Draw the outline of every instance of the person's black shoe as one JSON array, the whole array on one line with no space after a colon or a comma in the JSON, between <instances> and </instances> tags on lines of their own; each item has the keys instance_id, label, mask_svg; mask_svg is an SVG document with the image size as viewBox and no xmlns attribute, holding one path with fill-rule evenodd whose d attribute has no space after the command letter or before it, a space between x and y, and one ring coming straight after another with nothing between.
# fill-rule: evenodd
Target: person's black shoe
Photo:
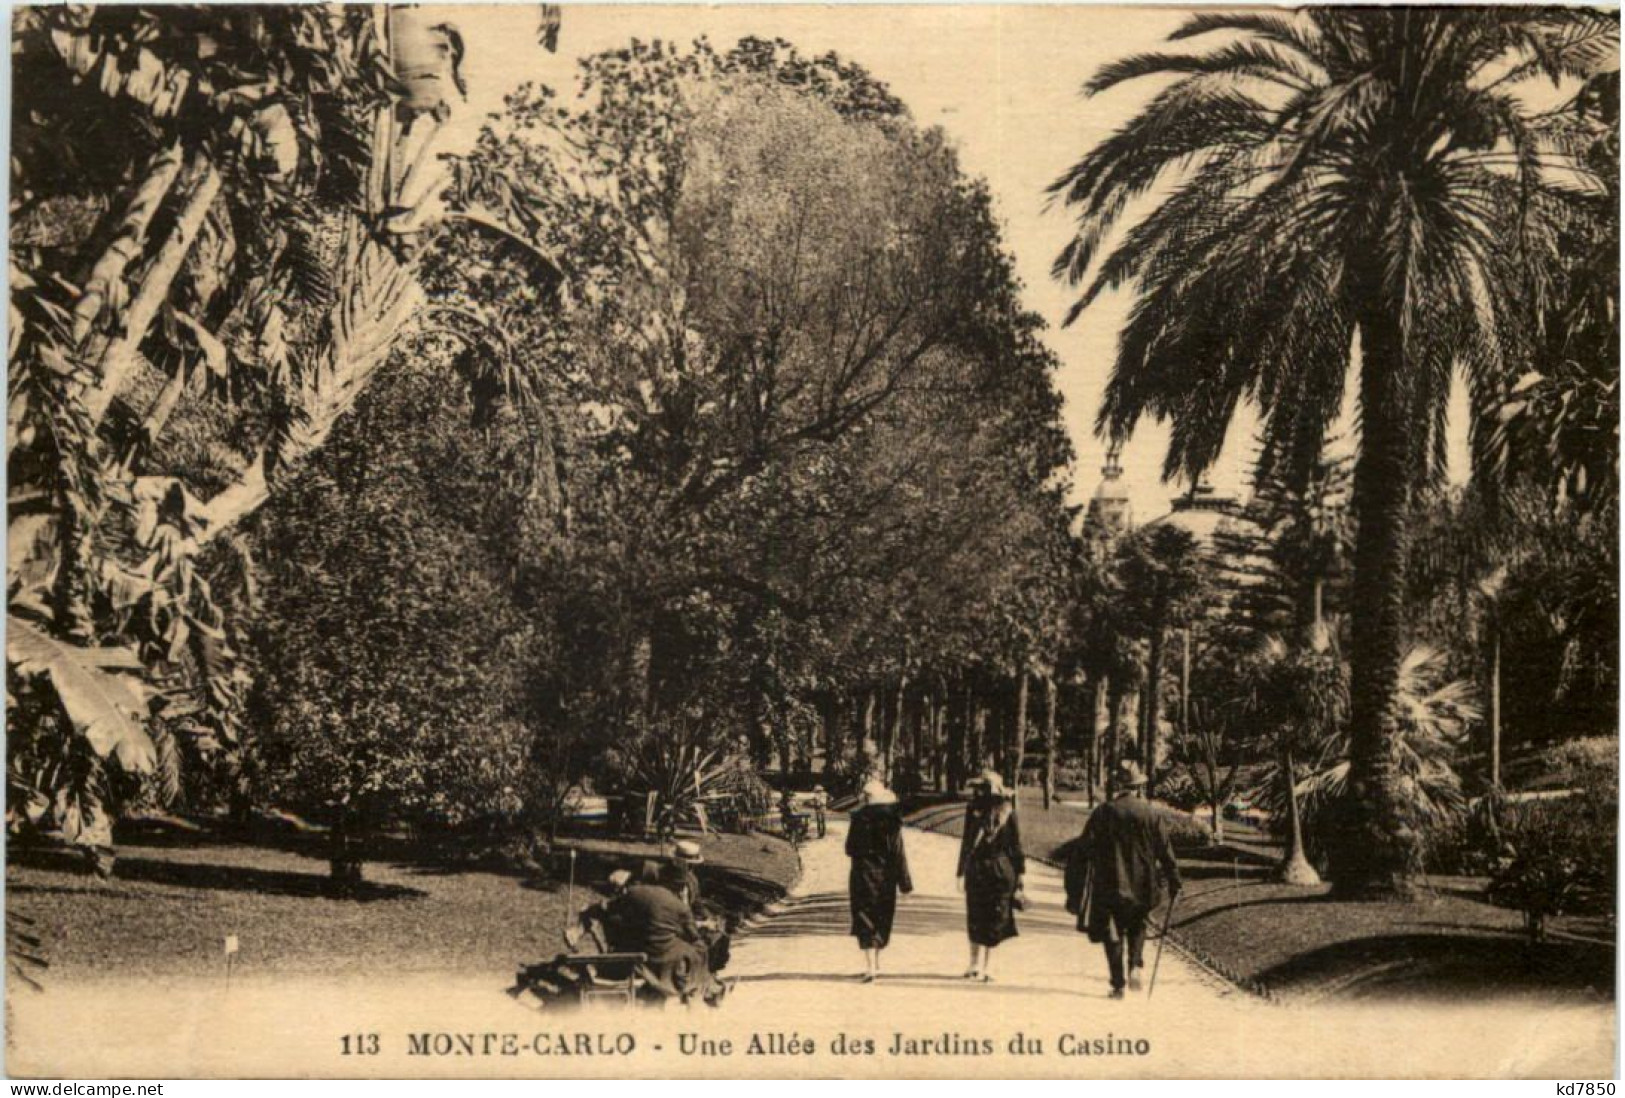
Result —
<instances>
[{"instance_id":1,"label":"person's black shoe","mask_svg":"<svg viewBox=\"0 0 1625 1098\"><path fill-rule=\"evenodd\" d=\"M1123 988L1115 987L1110 990L1109 998L1115 1000L1121 1000L1125 998L1125 992Z\"/></svg>"},{"instance_id":2,"label":"person's black shoe","mask_svg":"<svg viewBox=\"0 0 1625 1098\"><path fill-rule=\"evenodd\" d=\"M1141 975L1143 971L1143 966L1135 966L1130 970L1127 980L1127 986L1129 990L1139 991L1142 987L1142 982Z\"/></svg>"}]
</instances>

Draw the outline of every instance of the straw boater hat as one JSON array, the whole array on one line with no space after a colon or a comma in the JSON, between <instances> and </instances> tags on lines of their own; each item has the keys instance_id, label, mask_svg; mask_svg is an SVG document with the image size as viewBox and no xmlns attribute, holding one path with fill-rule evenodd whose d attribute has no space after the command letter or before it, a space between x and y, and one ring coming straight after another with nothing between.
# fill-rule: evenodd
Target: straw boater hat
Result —
<instances>
[{"instance_id":1,"label":"straw boater hat","mask_svg":"<svg viewBox=\"0 0 1625 1098\"><path fill-rule=\"evenodd\" d=\"M985 788L990 795L1003 798L1009 798L1013 796L1005 787L1002 777L996 770L986 769L971 783L974 788Z\"/></svg>"},{"instance_id":2,"label":"straw boater hat","mask_svg":"<svg viewBox=\"0 0 1625 1098\"><path fill-rule=\"evenodd\" d=\"M612 872L608 878L608 884L612 890L618 892L629 886L632 880L632 873L625 869L619 869Z\"/></svg>"},{"instance_id":3,"label":"straw boater hat","mask_svg":"<svg viewBox=\"0 0 1625 1098\"><path fill-rule=\"evenodd\" d=\"M860 795L862 802L865 806L890 805L898 803L896 795L880 779L872 779L864 785Z\"/></svg>"},{"instance_id":4,"label":"straw boater hat","mask_svg":"<svg viewBox=\"0 0 1625 1098\"><path fill-rule=\"evenodd\" d=\"M1124 760L1119 764L1117 778L1119 786L1126 788L1135 788L1145 786L1147 782L1145 774L1133 760Z\"/></svg>"},{"instance_id":5,"label":"straw boater hat","mask_svg":"<svg viewBox=\"0 0 1625 1098\"><path fill-rule=\"evenodd\" d=\"M675 844L673 857L678 861L693 864L702 864L704 860L699 843L689 840L680 840Z\"/></svg>"}]
</instances>

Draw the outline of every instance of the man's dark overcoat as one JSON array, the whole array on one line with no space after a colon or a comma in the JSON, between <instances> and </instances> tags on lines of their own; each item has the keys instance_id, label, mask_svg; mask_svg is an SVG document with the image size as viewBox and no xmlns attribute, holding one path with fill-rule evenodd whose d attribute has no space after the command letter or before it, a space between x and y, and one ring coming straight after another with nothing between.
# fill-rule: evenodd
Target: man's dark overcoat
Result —
<instances>
[{"instance_id":1,"label":"man's dark overcoat","mask_svg":"<svg viewBox=\"0 0 1625 1098\"><path fill-rule=\"evenodd\" d=\"M1093 942L1110 940L1110 919L1116 914L1120 928L1143 919L1162 902L1162 882L1177 890L1180 875L1168 831L1155 809L1141 796L1125 795L1096 807L1079 838L1073 845L1065 876L1068 910L1078 913L1078 930L1087 932Z\"/></svg>"}]
</instances>

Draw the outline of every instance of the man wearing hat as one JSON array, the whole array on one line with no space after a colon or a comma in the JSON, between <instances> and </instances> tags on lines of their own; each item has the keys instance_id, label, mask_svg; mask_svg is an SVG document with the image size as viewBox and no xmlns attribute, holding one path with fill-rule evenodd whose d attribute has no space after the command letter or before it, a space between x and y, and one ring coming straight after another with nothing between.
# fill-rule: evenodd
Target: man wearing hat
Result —
<instances>
[{"instance_id":1,"label":"man wearing hat","mask_svg":"<svg viewBox=\"0 0 1625 1098\"><path fill-rule=\"evenodd\" d=\"M691 840L679 840L673 846L672 863L680 869L684 880L685 898L697 919L705 913L701 903L701 893L699 881L694 867L705 863L699 843Z\"/></svg>"},{"instance_id":2,"label":"man wearing hat","mask_svg":"<svg viewBox=\"0 0 1625 1098\"><path fill-rule=\"evenodd\" d=\"M727 965L731 956L731 937L726 926L723 912L702 902L700 882L694 868L705 862L699 843L691 840L680 840L675 843L671 860L665 867L666 885L687 903L704 939L711 969L718 972Z\"/></svg>"},{"instance_id":3,"label":"man wearing hat","mask_svg":"<svg viewBox=\"0 0 1625 1098\"><path fill-rule=\"evenodd\" d=\"M1123 760L1117 771L1117 797L1094 810L1070 854L1065 879L1068 911L1078 916L1078 929L1105 947L1113 998L1124 998L1124 988L1140 989L1146 924L1150 914L1161 902L1161 883L1165 881L1171 897L1179 894L1181 883L1172 845L1159 814L1144 797L1145 775L1132 760ZM1125 940L1127 944L1127 974L1124 963Z\"/></svg>"}]
</instances>

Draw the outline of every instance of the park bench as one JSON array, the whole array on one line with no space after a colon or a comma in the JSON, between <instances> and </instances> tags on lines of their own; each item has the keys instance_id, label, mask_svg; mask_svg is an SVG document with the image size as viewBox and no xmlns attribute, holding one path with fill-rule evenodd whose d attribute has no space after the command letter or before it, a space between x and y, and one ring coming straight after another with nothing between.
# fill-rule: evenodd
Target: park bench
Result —
<instances>
[{"instance_id":1,"label":"park bench","mask_svg":"<svg viewBox=\"0 0 1625 1098\"><path fill-rule=\"evenodd\" d=\"M604 952L585 954L559 954L550 961L521 967L508 994L523 1001L528 997L537 1010L561 1004L584 1006L597 1003L631 1006L636 1004L640 993L651 986L641 973L648 956L640 952ZM663 998L666 994L666 989L654 988Z\"/></svg>"}]
</instances>

